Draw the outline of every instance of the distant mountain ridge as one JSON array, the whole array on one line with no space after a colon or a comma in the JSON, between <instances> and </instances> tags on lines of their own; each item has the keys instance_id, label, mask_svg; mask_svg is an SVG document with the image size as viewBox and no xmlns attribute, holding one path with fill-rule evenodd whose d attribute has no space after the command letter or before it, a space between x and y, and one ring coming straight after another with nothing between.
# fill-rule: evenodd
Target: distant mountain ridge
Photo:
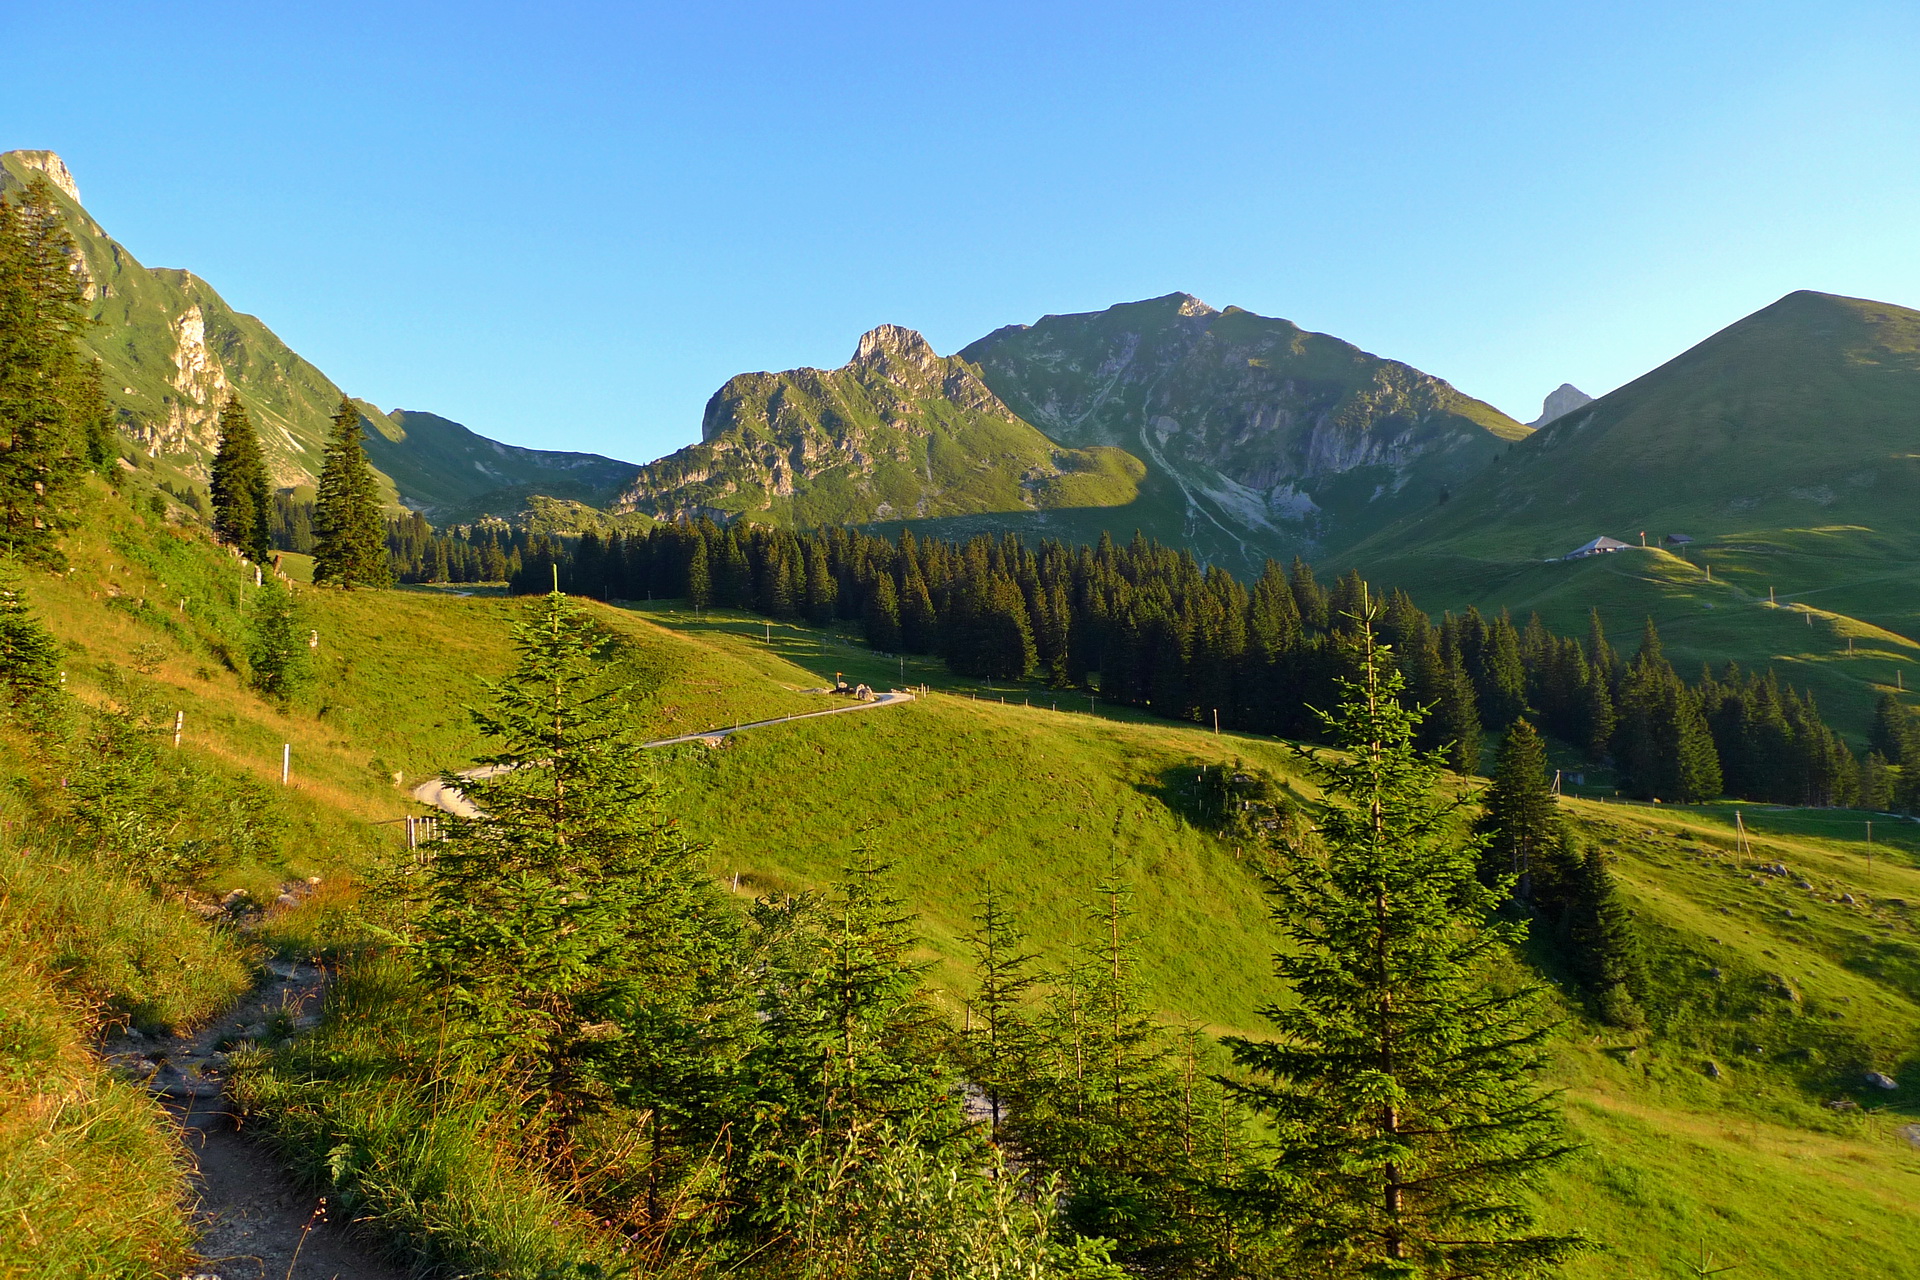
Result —
<instances>
[{"instance_id":1,"label":"distant mountain ridge","mask_svg":"<svg viewBox=\"0 0 1920 1280\"><path fill-rule=\"evenodd\" d=\"M98 324L82 340L102 364L104 390L120 430L154 463L204 484L208 459L217 443L217 417L229 394L240 394L259 432L273 484L286 488L312 485L317 479L328 426L343 393L323 372L294 352L257 318L231 309L212 287L190 271L145 267L90 216L80 202L78 182L57 153L31 150L0 153L0 193L12 192L40 174L53 184L75 247L74 271L82 278ZM511 514L514 490L543 486L561 497L608 498L635 468L597 455L524 449L500 444L433 415L384 413L364 403L369 453L384 476L387 501L431 514L496 506ZM482 486L506 492L495 502L480 501Z\"/></svg>"},{"instance_id":2,"label":"distant mountain ridge","mask_svg":"<svg viewBox=\"0 0 1920 1280\"><path fill-rule=\"evenodd\" d=\"M915 330L885 324L863 335L850 362L836 370L802 369L736 375L709 400L703 419L701 441L645 466L614 502L612 509L669 519L685 516L743 517L781 525L814 525L1120 505L1133 500L1143 467L1123 450L1063 448L1011 411L964 358L939 356Z\"/></svg>"}]
</instances>

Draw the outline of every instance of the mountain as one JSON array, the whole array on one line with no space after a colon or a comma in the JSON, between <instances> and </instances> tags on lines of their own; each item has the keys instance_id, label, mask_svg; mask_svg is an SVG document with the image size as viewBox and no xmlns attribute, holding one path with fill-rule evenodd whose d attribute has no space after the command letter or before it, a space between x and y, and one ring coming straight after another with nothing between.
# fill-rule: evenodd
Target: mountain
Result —
<instances>
[{"instance_id":1,"label":"mountain","mask_svg":"<svg viewBox=\"0 0 1920 1280\"><path fill-rule=\"evenodd\" d=\"M1564 383L1544 399L1541 415L1528 425L1536 429L1592 402L1594 398L1569 383Z\"/></svg>"},{"instance_id":2,"label":"mountain","mask_svg":"<svg viewBox=\"0 0 1920 1280\"><path fill-rule=\"evenodd\" d=\"M729 380L706 405L700 442L644 467L614 502L613 510L669 518L700 514L801 526L984 513L1023 513L1075 507L1110 507L1133 501L1144 468L1121 448L1062 448L1007 408L965 358L938 356L919 333L888 324L863 335L850 362L838 369L741 374Z\"/></svg>"},{"instance_id":3,"label":"mountain","mask_svg":"<svg viewBox=\"0 0 1920 1280\"><path fill-rule=\"evenodd\" d=\"M1334 558L1381 581L1408 585L1429 609L1476 605L1540 611L1551 625L1577 628L1588 607L1602 605L1625 640L1646 616L1655 616L1678 663L1738 659L1821 691L1822 705L1842 723L1863 725L1878 690L1892 686L1895 666L1920 654L1920 500L1920 310L1802 290L1736 322L1651 372L1542 428L1442 506L1406 518ZM1636 544L1642 531L1653 546L1577 563L1546 562L1601 534ZM1670 534L1690 539L1659 547Z\"/></svg>"},{"instance_id":4,"label":"mountain","mask_svg":"<svg viewBox=\"0 0 1920 1280\"><path fill-rule=\"evenodd\" d=\"M367 425L366 450L375 467L391 477L408 504L438 523L471 520L481 515L514 516L535 496L597 505L606 503L634 478L638 466L593 454L540 450L504 444L479 435L463 425L432 413L396 409L387 414L363 405Z\"/></svg>"},{"instance_id":5,"label":"mountain","mask_svg":"<svg viewBox=\"0 0 1920 1280\"><path fill-rule=\"evenodd\" d=\"M1505 414L1402 362L1380 358L1337 338L1235 307L1220 312L1188 294L1177 293L1092 313L1059 315L998 330L962 350L1004 402L1058 442L1077 447L1104 445L1135 449L1176 493L1178 536L1214 555L1231 557L1245 544L1314 552L1348 544L1408 510L1434 504L1528 431Z\"/></svg>"},{"instance_id":6,"label":"mountain","mask_svg":"<svg viewBox=\"0 0 1920 1280\"><path fill-rule=\"evenodd\" d=\"M327 428L343 393L324 373L289 348L258 318L233 310L208 283L188 271L144 266L85 212L74 177L58 155L48 150L0 153L0 194L15 191L38 173L51 182L76 250L73 270L82 277L97 325L83 340L103 366L103 385L119 427L151 465L202 484L217 437L217 417L229 393L242 396L261 438L273 482L280 487L311 485L317 480ZM389 415L364 404L370 454L385 477L388 502L433 512L472 508L483 484L487 491L535 488L561 496L607 498L631 473L632 467L600 456L521 449L492 442L442 418L410 412ZM511 507L511 493L491 506Z\"/></svg>"}]
</instances>

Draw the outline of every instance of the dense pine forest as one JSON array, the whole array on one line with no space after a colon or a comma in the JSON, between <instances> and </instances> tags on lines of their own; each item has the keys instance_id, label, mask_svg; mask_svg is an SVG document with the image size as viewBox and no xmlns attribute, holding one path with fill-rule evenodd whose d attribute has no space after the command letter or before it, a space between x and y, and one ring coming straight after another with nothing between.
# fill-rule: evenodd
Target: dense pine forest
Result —
<instances>
[{"instance_id":1,"label":"dense pine forest","mask_svg":"<svg viewBox=\"0 0 1920 1280\"><path fill-rule=\"evenodd\" d=\"M901 534L895 542L845 528L799 533L705 520L656 526L644 536L518 537L491 530L434 536L417 516L389 533L397 562L419 580L475 580L439 574L439 566L509 565L515 591L548 591L557 566L562 590L603 599L671 598L815 623L856 623L879 651L940 655L954 673L989 680L1038 679L1180 720L1311 740L1320 732L1313 708L1331 706L1348 667L1344 645L1369 601L1381 601L1380 628L1416 702L1431 709L1420 744L1445 751L1456 769L1479 772L1482 741L1525 717L1594 766L1611 762L1622 794L1685 803L1721 795L1774 803L1913 811L1920 806L1920 771L1894 767L1920 757L1914 716L1884 697L1863 760L1823 719L1811 696L1781 684L1772 672L1704 671L1691 684L1669 663L1650 619L1629 657L1610 641L1596 610L1585 637L1556 636L1535 617L1520 627L1504 612L1488 618L1475 609L1434 622L1404 590L1379 591L1353 571L1325 587L1304 561L1269 565L1251 588L1223 570L1143 538L1085 546L980 537L961 544Z\"/></svg>"}]
</instances>

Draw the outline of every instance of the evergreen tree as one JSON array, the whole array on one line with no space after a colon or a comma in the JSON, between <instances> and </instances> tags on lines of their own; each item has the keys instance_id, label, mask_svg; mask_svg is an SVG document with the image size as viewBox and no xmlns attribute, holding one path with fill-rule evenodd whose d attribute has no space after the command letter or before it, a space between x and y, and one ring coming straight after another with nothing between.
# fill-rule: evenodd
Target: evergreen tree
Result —
<instances>
[{"instance_id":1,"label":"evergreen tree","mask_svg":"<svg viewBox=\"0 0 1920 1280\"><path fill-rule=\"evenodd\" d=\"M1282 1232L1297 1274L1334 1277L1535 1275L1582 1246L1577 1238L1536 1234L1519 1188L1565 1154L1552 1099L1534 1083L1547 1030L1534 988L1507 990L1487 980L1503 949L1523 936L1523 927L1490 920L1497 896L1476 878L1476 849L1456 836L1455 803L1437 795L1441 761L1411 746L1420 715L1398 701L1403 682L1367 630L1359 638L1358 675L1342 681L1339 711L1323 717L1344 758L1308 755L1328 802L1314 848L1289 848L1271 881L1276 921L1294 945L1274 960L1297 1001L1262 1010L1279 1034L1275 1040L1230 1039L1233 1057L1253 1078L1230 1087L1275 1129L1273 1159L1227 1193L1251 1229Z\"/></svg>"},{"instance_id":2,"label":"evergreen tree","mask_svg":"<svg viewBox=\"0 0 1920 1280\"><path fill-rule=\"evenodd\" d=\"M15 573L10 568L0 574L0 692L10 707L23 708L58 689L60 652L58 643L34 614L21 594Z\"/></svg>"},{"instance_id":3,"label":"evergreen tree","mask_svg":"<svg viewBox=\"0 0 1920 1280\"><path fill-rule=\"evenodd\" d=\"M901 647L901 625L898 600L891 573L880 573L867 597L864 623L866 640L869 645L884 652L893 652Z\"/></svg>"},{"instance_id":4,"label":"evergreen tree","mask_svg":"<svg viewBox=\"0 0 1920 1280\"><path fill-rule=\"evenodd\" d=\"M692 540L686 571L686 595L689 602L695 609L704 609L713 602L713 590L706 539L696 536Z\"/></svg>"},{"instance_id":5,"label":"evergreen tree","mask_svg":"<svg viewBox=\"0 0 1920 1280\"><path fill-rule=\"evenodd\" d=\"M1507 885L1517 902L1533 903L1537 887L1550 896L1558 886L1551 884L1535 885L1543 872L1550 874L1550 853L1560 838L1560 819L1548 788L1545 743L1525 718L1514 720L1498 751L1493 779L1486 791L1477 830L1484 841L1481 856L1482 881L1490 886Z\"/></svg>"},{"instance_id":6,"label":"evergreen tree","mask_svg":"<svg viewBox=\"0 0 1920 1280\"><path fill-rule=\"evenodd\" d=\"M1583 854L1570 846L1565 861L1570 873L1565 892L1565 911L1562 924L1577 977L1589 995L1596 1015L1612 1025L1635 1027L1645 1020L1634 1000L1642 981L1637 941L1629 910L1624 906L1600 848L1588 847Z\"/></svg>"},{"instance_id":7,"label":"evergreen tree","mask_svg":"<svg viewBox=\"0 0 1920 1280\"><path fill-rule=\"evenodd\" d=\"M256 692L284 704L297 694L311 676L307 629L291 589L274 578L266 578L254 597L248 616L249 681Z\"/></svg>"},{"instance_id":8,"label":"evergreen tree","mask_svg":"<svg viewBox=\"0 0 1920 1280\"><path fill-rule=\"evenodd\" d=\"M686 1167L673 1153L702 1149L725 1116L713 1103L724 1072L720 1042L742 1030L732 979L739 953L737 920L705 873L705 852L664 814L656 785L640 769L623 688L608 685L597 669L605 642L577 609L556 592L534 605L514 633L517 665L502 681L487 684L491 706L473 713L477 727L496 744L479 777L445 777L478 811L449 819L425 871L418 954L427 975L457 1016L460 1036L512 1084L532 1093L534 1116L559 1128L550 1140L557 1155L569 1149L563 1132L581 1117L614 1105L644 1114L651 1177Z\"/></svg>"},{"instance_id":9,"label":"evergreen tree","mask_svg":"<svg viewBox=\"0 0 1920 1280\"><path fill-rule=\"evenodd\" d=\"M1920 721L1892 692L1882 692L1877 700L1868 736L1868 747L1882 756L1886 763L1897 765L1920 765Z\"/></svg>"},{"instance_id":10,"label":"evergreen tree","mask_svg":"<svg viewBox=\"0 0 1920 1280\"><path fill-rule=\"evenodd\" d=\"M1037 957L1025 950L1026 940L990 880L972 920L976 927L965 939L973 954L976 992L968 1007L968 1024L963 1032L962 1055L970 1080L980 1089L988 1105L991 1135L998 1140L1007 1101L1029 1074L1035 1039L1028 1005L1039 976L1033 967Z\"/></svg>"},{"instance_id":11,"label":"evergreen tree","mask_svg":"<svg viewBox=\"0 0 1920 1280\"><path fill-rule=\"evenodd\" d=\"M77 339L90 323L81 277L71 268L76 252L50 183L37 175L15 198L0 200L0 548L33 560L57 561L56 534L69 522L69 498L90 463L101 464L111 455L109 418L96 363L83 358Z\"/></svg>"},{"instance_id":12,"label":"evergreen tree","mask_svg":"<svg viewBox=\"0 0 1920 1280\"><path fill-rule=\"evenodd\" d=\"M1433 712L1438 729L1436 745L1441 749L1448 767L1461 774L1476 774L1480 768L1481 723L1478 714L1477 701L1463 658L1456 644L1448 644L1444 652L1440 688Z\"/></svg>"},{"instance_id":13,"label":"evergreen tree","mask_svg":"<svg viewBox=\"0 0 1920 1280\"><path fill-rule=\"evenodd\" d=\"M332 425L317 491L313 519L315 541L314 582L347 588L391 585L392 577L373 470L364 453L360 412L349 400L343 399Z\"/></svg>"},{"instance_id":14,"label":"evergreen tree","mask_svg":"<svg viewBox=\"0 0 1920 1280\"><path fill-rule=\"evenodd\" d=\"M219 419L219 443L211 468L210 488L216 534L256 564L265 564L272 552L271 526L272 503L265 461L249 416L237 396L229 397Z\"/></svg>"}]
</instances>

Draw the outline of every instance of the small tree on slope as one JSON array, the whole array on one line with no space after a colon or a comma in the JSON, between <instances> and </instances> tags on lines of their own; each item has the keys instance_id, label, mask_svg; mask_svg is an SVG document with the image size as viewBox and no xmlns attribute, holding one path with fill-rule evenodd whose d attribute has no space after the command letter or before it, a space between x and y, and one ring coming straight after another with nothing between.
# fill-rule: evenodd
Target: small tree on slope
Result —
<instances>
[{"instance_id":1,"label":"small tree on slope","mask_svg":"<svg viewBox=\"0 0 1920 1280\"><path fill-rule=\"evenodd\" d=\"M1325 720L1342 756L1302 753L1324 787L1328 806L1318 826L1320 849L1288 849L1269 884L1278 923L1293 945L1274 960L1296 1001L1262 1010L1279 1035L1269 1042L1234 1037L1227 1044L1250 1080L1230 1087L1274 1129L1271 1160L1225 1192L1227 1201L1252 1228L1278 1237L1293 1260L1289 1276L1447 1278L1539 1275L1584 1246L1580 1238L1537 1234L1518 1192L1526 1181L1571 1150L1562 1142L1553 1099L1534 1083L1546 1030L1535 988L1504 990L1489 978L1500 951L1521 938L1523 927L1490 919L1500 893L1476 877L1476 842L1459 838L1459 802L1436 794L1442 762L1410 745L1419 716L1400 704L1401 679L1367 625L1357 635L1357 678L1342 680L1343 703Z\"/></svg>"},{"instance_id":2,"label":"small tree on slope","mask_svg":"<svg viewBox=\"0 0 1920 1280\"><path fill-rule=\"evenodd\" d=\"M575 607L556 593L539 602L515 634L519 663L503 681L488 686L494 704L474 719L500 749L479 761L496 772L477 780L448 777L482 812L452 821L427 870L420 951L430 976L444 989L469 1042L536 1097L550 1120L563 1128L578 1116L615 1104L645 1113L651 1176L677 1164L672 1152L691 1143L710 1108L720 1041L731 1035L739 925L702 869L704 852L663 815L655 788L637 768L628 707L595 669L603 641Z\"/></svg>"},{"instance_id":3,"label":"small tree on slope","mask_svg":"<svg viewBox=\"0 0 1920 1280\"><path fill-rule=\"evenodd\" d=\"M313 517L315 541L314 582L345 587L391 585L392 577L373 469L363 453L361 416L352 402L344 399L335 415L318 486Z\"/></svg>"},{"instance_id":4,"label":"small tree on slope","mask_svg":"<svg viewBox=\"0 0 1920 1280\"><path fill-rule=\"evenodd\" d=\"M211 468L210 485L215 528L220 537L256 563L264 563L271 554L271 500L266 469L259 442L243 404L235 397L228 400L219 420L219 443Z\"/></svg>"}]
</instances>

